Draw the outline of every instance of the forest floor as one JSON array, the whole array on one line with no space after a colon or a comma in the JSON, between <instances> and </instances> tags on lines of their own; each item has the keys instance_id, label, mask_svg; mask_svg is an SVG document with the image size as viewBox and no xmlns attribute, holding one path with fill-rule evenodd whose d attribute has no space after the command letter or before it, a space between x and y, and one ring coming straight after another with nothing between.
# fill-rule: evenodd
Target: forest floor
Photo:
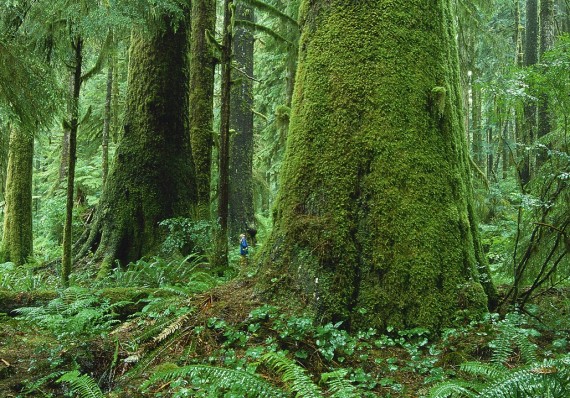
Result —
<instances>
[{"instance_id":1,"label":"forest floor","mask_svg":"<svg viewBox=\"0 0 570 398\"><path fill-rule=\"evenodd\" d=\"M244 371L260 375L260 380L289 391L292 385L267 358L272 355L286 355L309 375L326 397L330 393L320 376L335 371L358 389L361 397L425 397L433 385L451 377L463 376L458 366L467 361L489 362L501 355L505 367L514 368L526 362L524 340L535 349L535 359L568 351L567 334L570 291L554 290L543 296L535 309L543 312L540 322L532 323L532 318L518 316L494 317L476 322L458 318L456 325L437 337L422 328L378 334L372 330L349 334L338 325L314 326L312 319L288 312L286 308L264 305L253 294L252 281L247 279L237 280L196 295L149 298L143 309L129 316L107 317L110 308L80 295L66 304L83 308L62 318L48 313L36 314L26 320L0 313L0 397L49 397L72 396L70 387L57 380L67 371L76 369L92 378L109 397L240 396L239 387L217 386L220 395L210 395L214 386L201 386L191 375L184 381L168 376L168 372L195 365ZM192 390L196 395L183 395ZM96 312L103 306L106 312Z\"/></svg>"}]
</instances>

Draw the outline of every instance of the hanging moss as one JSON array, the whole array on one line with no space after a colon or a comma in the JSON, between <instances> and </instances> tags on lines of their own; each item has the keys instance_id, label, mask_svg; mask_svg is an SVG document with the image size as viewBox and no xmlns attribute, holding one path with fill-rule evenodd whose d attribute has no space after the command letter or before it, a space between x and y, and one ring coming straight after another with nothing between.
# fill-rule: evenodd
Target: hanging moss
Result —
<instances>
[{"instance_id":1,"label":"hanging moss","mask_svg":"<svg viewBox=\"0 0 570 398\"><path fill-rule=\"evenodd\" d=\"M354 327L421 326L438 328L452 321L455 312L465 305L479 310L486 299L480 284L480 248L471 212L471 194L466 147L461 123L457 56L448 1L426 2L422 0L380 2L331 0L304 2L301 7L302 34L291 120L274 231L263 257L261 289L268 289L284 296L300 297L324 319L344 320ZM468 285L470 294L460 292Z\"/></svg>"}]
</instances>

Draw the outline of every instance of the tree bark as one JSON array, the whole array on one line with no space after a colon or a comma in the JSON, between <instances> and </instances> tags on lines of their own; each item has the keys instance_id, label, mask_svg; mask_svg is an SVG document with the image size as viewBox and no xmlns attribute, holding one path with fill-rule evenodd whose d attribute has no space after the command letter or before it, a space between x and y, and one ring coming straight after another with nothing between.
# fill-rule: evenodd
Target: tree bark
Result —
<instances>
[{"instance_id":1,"label":"tree bark","mask_svg":"<svg viewBox=\"0 0 570 398\"><path fill-rule=\"evenodd\" d=\"M109 141L112 117L112 112L113 82L114 78L113 73L114 68L113 55L108 56L106 91L106 95L104 113L104 121L102 135L102 174L103 186L105 183L108 175L109 153Z\"/></svg>"},{"instance_id":2,"label":"tree bark","mask_svg":"<svg viewBox=\"0 0 570 398\"><path fill-rule=\"evenodd\" d=\"M230 135L229 182L229 237L231 242L239 242L239 235L244 232L246 224L250 226L254 224L253 190L253 147L254 143L253 124L253 80L253 53L254 39L253 34L249 28L244 26L236 26L233 35L233 63L235 67L232 71L232 80L230 106L230 129L233 133ZM245 2L237 2L235 10L235 19L253 22L254 18L253 8Z\"/></svg>"},{"instance_id":3,"label":"tree bark","mask_svg":"<svg viewBox=\"0 0 570 398\"><path fill-rule=\"evenodd\" d=\"M83 57L83 40L80 36L73 38L72 45L74 52L74 68L72 74L73 78L72 83L72 96L70 100L69 131L68 163L67 170L66 209L62 243L63 248L61 278L61 284L66 288L69 284L69 277L71 272L72 254L72 227L74 196L75 173L76 163L77 135L79 119L78 118L80 89L82 81L81 81Z\"/></svg>"},{"instance_id":4,"label":"tree bark","mask_svg":"<svg viewBox=\"0 0 570 398\"><path fill-rule=\"evenodd\" d=\"M90 234L80 253L84 255L90 250L95 251L95 259L102 260L100 275L107 273L116 260L125 265L157 250L164 235L158 224L163 220L176 217L190 217L196 197L196 192L188 128L188 65L187 56L188 46L186 21L180 21L175 30L169 18L164 17L162 29L156 28L145 34L134 31L131 42L126 117L123 135L119 143Z\"/></svg>"},{"instance_id":5,"label":"tree bark","mask_svg":"<svg viewBox=\"0 0 570 398\"><path fill-rule=\"evenodd\" d=\"M213 134L213 104L215 60L212 50L208 42L208 33L213 34L215 27L215 0L194 0L192 4L192 27L190 52L191 56L190 67L190 135L196 176L197 194L197 218L203 220L210 220L210 193Z\"/></svg>"},{"instance_id":6,"label":"tree bark","mask_svg":"<svg viewBox=\"0 0 570 398\"><path fill-rule=\"evenodd\" d=\"M230 128L230 103L231 81L231 64L233 35L231 23L231 16L233 5L233 0L224 0L224 11L222 48L221 61L221 94L220 117L219 172L218 197L218 225L214 263L218 267L226 267L228 264L228 221L229 199L229 160Z\"/></svg>"},{"instance_id":7,"label":"tree bark","mask_svg":"<svg viewBox=\"0 0 570 398\"><path fill-rule=\"evenodd\" d=\"M34 144L33 133L12 127L10 136L5 197L3 234L2 247L0 253L0 261L10 261L18 265L24 264L33 253L32 214L32 179Z\"/></svg>"},{"instance_id":8,"label":"tree bark","mask_svg":"<svg viewBox=\"0 0 570 398\"><path fill-rule=\"evenodd\" d=\"M258 289L275 300L299 301L313 310L321 321L342 321L351 328L396 326L440 328L451 323L458 309L483 312L496 298L480 243L474 216L468 155L462 123L457 51L450 0L393 2L356 2L344 0L305 0L301 6L302 34L291 121L274 228L263 254Z\"/></svg>"}]
</instances>

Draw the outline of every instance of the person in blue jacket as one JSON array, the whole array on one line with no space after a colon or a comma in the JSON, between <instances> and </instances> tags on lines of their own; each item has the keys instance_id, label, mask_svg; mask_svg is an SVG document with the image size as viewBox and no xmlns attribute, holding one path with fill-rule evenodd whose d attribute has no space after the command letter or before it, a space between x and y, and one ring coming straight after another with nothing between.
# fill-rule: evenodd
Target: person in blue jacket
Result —
<instances>
[{"instance_id":1,"label":"person in blue jacket","mask_svg":"<svg viewBox=\"0 0 570 398\"><path fill-rule=\"evenodd\" d=\"M243 264L247 263L248 245L245 234L241 234L240 237L240 252L242 264Z\"/></svg>"}]
</instances>

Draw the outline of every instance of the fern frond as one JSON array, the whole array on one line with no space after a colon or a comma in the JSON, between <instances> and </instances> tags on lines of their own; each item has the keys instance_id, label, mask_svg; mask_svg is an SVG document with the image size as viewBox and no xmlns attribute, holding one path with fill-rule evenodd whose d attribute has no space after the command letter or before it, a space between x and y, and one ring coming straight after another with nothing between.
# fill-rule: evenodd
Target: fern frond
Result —
<instances>
[{"instance_id":1,"label":"fern frond","mask_svg":"<svg viewBox=\"0 0 570 398\"><path fill-rule=\"evenodd\" d=\"M58 380L58 382L69 383L71 387L73 393L78 395L81 398L105 398L101 390L93 378L85 374L81 375L79 371L75 370L74 371L68 372L62 375Z\"/></svg>"},{"instance_id":2,"label":"fern frond","mask_svg":"<svg viewBox=\"0 0 570 398\"><path fill-rule=\"evenodd\" d=\"M442 398L465 397L474 397L478 396L468 388L471 387L471 383L465 381L459 380L453 380L440 383L432 388L429 393L428 398Z\"/></svg>"},{"instance_id":3,"label":"fern frond","mask_svg":"<svg viewBox=\"0 0 570 398\"><path fill-rule=\"evenodd\" d=\"M321 380L326 383L329 387L330 392L332 393L331 398L358 398L362 395L355 386L350 383L350 381L345 378L348 372L346 369L340 369L333 372L323 373L321 376Z\"/></svg>"},{"instance_id":4,"label":"fern frond","mask_svg":"<svg viewBox=\"0 0 570 398\"><path fill-rule=\"evenodd\" d=\"M192 312L190 312L180 316L171 323L164 329L162 330L160 334L153 338L153 340L156 344L166 339L180 329L189 318Z\"/></svg>"},{"instance_id":5,"label":"fern frond","mask_svg":"<svg viewBox=\"0 0 570 398\"><path fill-rule=\"evenodd\" d=\"M497 379L503 376L508 373L507 369L499 365L483 363L479 362L468 362L461 364L460 369L465 372L475 376L483 376L486 378L493 380Z\"/></svg>"},{"instance_id":6,"label":"fern frond","mask_svg":"<svg viewBox=\"0 0 570 398\"><path fill-rule=\"evenodd\" d=\"M158 382L169 382L179 379L198 379L200 383L219 388L228 388L234 385L241 385L253 396L261 398L271 398L286 397L283 392L258 376L244 371L204 365L190 365L184 367L158 372L151 376L152 377L141 386L142 389L146 389L150 386Z\"/></svg>"},{"instance_id":7,"label":"fern frond","mask_svg":"<svg viewBox=\"0 0 570 398\"><path fill-rule=\"evenodd\" d=\"M296 397L311 398L323 398L323 395L318 387L307 374L306 370L299 365L294 361L288 358L284 355L276 354L278 353L269 352L262 357L262 360L275 370L282 373L282 380L289 385L289 389L294 392Z\"/></svg>"}]
</instances>

